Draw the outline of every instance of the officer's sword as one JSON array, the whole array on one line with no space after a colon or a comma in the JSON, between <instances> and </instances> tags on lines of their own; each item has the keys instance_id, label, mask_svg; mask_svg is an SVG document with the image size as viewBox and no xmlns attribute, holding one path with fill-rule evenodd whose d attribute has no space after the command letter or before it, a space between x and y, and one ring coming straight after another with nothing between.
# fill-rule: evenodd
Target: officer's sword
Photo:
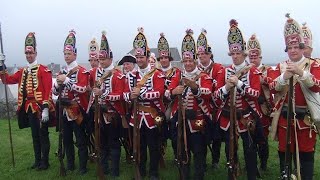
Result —
<instances>
[{"instance_id":1,"label":"officer's sword","mask_svg":"<svg viewBox=\"0 0 320 180\"><path fill-rule=\"evenodd\" d=\"M9 137L11 150L12 160L13 167L15 167L15 162L13 148L12 136L11 129L11 123L10 119L9 110L8 96L6 80L6 76L3 76L2 80L3 80L4 87L5 91L5 97L6 101L7 115L9 130ZM3 42L2 37L1 22L0 25L0 47L1 45L0 51L1 49L0 56L0 65L1 63L4 68L5 55L4 57ZM5 69L3 69L1 73L5 74Z\"/></svg>"}]
</instances>

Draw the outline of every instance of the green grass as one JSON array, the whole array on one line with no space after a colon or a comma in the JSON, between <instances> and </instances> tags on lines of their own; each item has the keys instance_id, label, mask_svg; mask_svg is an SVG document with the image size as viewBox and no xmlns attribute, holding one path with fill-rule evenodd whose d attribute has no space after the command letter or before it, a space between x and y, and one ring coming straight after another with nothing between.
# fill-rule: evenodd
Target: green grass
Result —
<instances>
[{"instance_id":1,"label":"green grass","mask_svg":"<svg viewBox=\"0 0 320 180\"><path fill-rule=\"evenodd\" d=\"M48 170L44 171L40 171L32 170L29 168L32 164L34 160L31 133L30 128L21 130L19 129L15 120L12 121L12 134L16 166L13 168L11 161L11 157L8 128L8 120L0 120L0 179L5 179L26 180L30 179L34 180L55 179L96 179L96 167L94 163L88 163L88 173L82 177L76 171L72 172L67 172L67 178L59 178L59 162L54 153L57 149L58 139L58 133L56 133L54 128L50 128L50 140L51 144L50 159L50 166ZM279 175L279 164L277 152L277 142L270 142L270 155L268 163L268 170L263 175L262 179L271 179L275 180ZM168 140L168 146L166 154L166 169L160 170L160 179L167 180L173 179L178 179L178 171L172 160L173 158L173 153ZM227 169L225 168L226 160L224 154L224 145L221 150L221 161L219 169L213 170L209 165L204 179L227 179ZM126 163L124 150L122 150L120 173L120 179L132 179L134 173L132 165ZM320 179L320 166L319 162L320 158L319 150L320 146L317 142L317 151L315 157L315 172L314 179ZM243 169L244 165L242 146L242 142L239 141L240 145L239 156L242 169ZM209 154L206 161L211 163L211 157ZM237 179L245 179L247 178L243 175ZM106 179L112 179L108 175Z\"/></svg>"}]
</instances>

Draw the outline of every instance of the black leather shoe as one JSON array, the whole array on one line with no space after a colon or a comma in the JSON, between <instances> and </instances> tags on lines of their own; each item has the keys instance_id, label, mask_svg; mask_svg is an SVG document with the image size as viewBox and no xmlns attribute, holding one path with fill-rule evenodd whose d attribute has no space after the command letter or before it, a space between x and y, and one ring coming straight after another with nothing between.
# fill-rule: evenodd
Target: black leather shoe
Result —
<instances>
[{"instance_id":1,"label":"black leather shoe","mask_svg":"<svg viewBox=\"0 0 320 180\"><path fill-rule=\"evenodd\" d=\"M75 168L74 164L69 165L68 163L66 170L70 171L74 171L75 169Z\"/></svg>"},{"instance_id":2,"label":"black leather shoe","mask_svg":"<svg viewBox=\"0 0 320 180\"><path fill-rule=\"evenodd\" d=\"M217 163L213 163L212 166L213 169L218 169L219 168L219 164Z\"/></svg>"},{"instance_id":3,"label":"black leather shoe","mask_svg":"<svg viewBox=\"0 0 320 180\"><path fill-rule=\"evenodd\" d=\"M151 176L150 179L151 180L159 180L159 178L155 176Z\"/></svg>"},{"instance_id":4,"label":"black leather shoe","mask_svg":"<svg viewBox=\"0 0 320 180\"><path fill-rule=\"evenodd\" d=\"M38 169L40 165L40 162L36 162L29 168L34 169Z\"/></svg>"},{"instance_id":5,"label":"black leather shoe","mask_svg":"<svg viewBox=\"0 0 320 180\"><path fill-rule=\"evenodd\" d=\"M106 175L110 174L110 173L109 169L105 169L104 171L103 169L103 173Z\"/></svg>"},{"instance_id":6,"label":"black leather shoe","mask_svg":"<svg viewBox=\"0 0 320 180\"><path fill-rule=\"evenodd\" d=\"M86 174L87 172L87 168L83 168L79 170L79 174L82 175Z\"/></svg>"},{"instance_id":7,"label":"black leather shoe","mask_svg":"<svg viewBox=\"0 0 320 180\"><path fill-rule=\"evenodd\" d=\"M49 166L49 164L47 163L40 163L40 165L39 165L37 170L47 170Z\"/></svg>"}]
</instances>

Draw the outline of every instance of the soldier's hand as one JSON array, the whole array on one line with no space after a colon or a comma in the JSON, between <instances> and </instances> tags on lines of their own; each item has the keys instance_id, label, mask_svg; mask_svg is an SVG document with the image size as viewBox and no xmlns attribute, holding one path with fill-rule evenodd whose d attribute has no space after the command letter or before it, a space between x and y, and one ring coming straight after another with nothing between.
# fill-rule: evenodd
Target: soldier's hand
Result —
<instances>
[{"instance_id":1,"label":"soldier's hand","mask_svg":"<svg viewBox=\"0 0 320 180\"><path fill-rule=\"evenodd\" d=\"M136 99L140 94L140 90L141 89L134 87L131 93L131 99Z\"/></svg>"},{"instance_id":2,"label":"soldier's hand","mask_svg":"<svg viewBox=\"0 0 320 180\"><path fill-rule=\"evenodd\" d=\"M287 63L288 65L286 69L288 71L294 74L296 74L300 76L304 75L303 74L303 70L298 67L297 64L296 64L292 62L289 62Z\"/></svg>"},{"instance_id":3,"label":"soldier's hand","mask_svg":"<svg viewBox=\"0 0 320 180\"><path fill-rule=\"evenodd\" d=\"M4 65L3 61L0 61L0 71L6 70L7 69L5 63ZM0 55L1 56L1 53ZM2 57L0 57L0 58L1 58Z\"/></svg>"},{"instance_id":4,"label":"soldier's hand","mask_svg":"<svg viewBox=\"0 0 320 180\"><path fill-rule=\"evenodd\" d=\"M251 63L247 66L250 66L258 68L256 65L257 64Z\"/></svg>"},{"instance_id":5,"label":"soldier's hand","mask_svg":"<svg viewBox=\"0 0 320 180\"><path fill-rule=\"evenodd\" d=\"M289 79L294 75L291 71L286 70L284 73L284 77L283 75L284 80L288 80Z\"/></svg>"},{"instance_id":6,"label":"soldier's hand","mask_svg":"<svg viewBox=\"0 0 320 180\"><path fill-rule=\"evenodd\" d=\"M2 66L2 62L5 61L5 55L4 54L0 54L0 59L1 63L0 61L0 66Z\"/></svg>"},{"instance_id":7,"label":"soldier's hand","mask_svg":"<svg viewBox=\"0 0 320 180\"><path fill-rule=\"evenodd\" d=\"M48 122L49 120L49 109L48 108L44 108L42 112L42 117L41 121L44 123Z\"/></svg>"},{"instance_id":8,"label":"soldier's hand","mask_svg":"<svg viewBox=\"0 0 320 180\"><path fill-rule=\"evenodd\" d=\"M87 86L86 89L86 91L91 92L92 90L93 89L89 86Z\"/></svg>"},{"instance_id":9,"label":"soldier's hand","mask_svg":"<svg viewBox=\"0 0 320 180\"><path fill-rule=\"evenodd\" d=\"M181 95L182 94L184 90L184 86L180 85L178 86L172 90L172 95Z\"/></svg>"},{"instance_id":10,"label":"soldier's hand","mask_svg":"<svg viewBox=\"0 0 320 180\"><path fill-rule=\"evenodd\" d=\"M67 75L61 74L59 75L58 75L56 79L58 84L63 84L64 80L65 82L66 76Z\"/></svg>"},{"instance_id":11,"label":"soldier's hand","mask_svg":"<svg viewBox=\"0 0 320 180\"><path fill-rule=\"evenodd\" d=\"M236 86L229 80L231 79L227 79L226 82L225 86L227 91L229 91L232 87Z\"/></svg>"},{"instance_id":12,"label":"soldier's hand","mask_svg":"<svg viewBox=\"0 0 320 180\"><path fill-rule=\"evenodd\" d=\"M234 75L231 75L229 78L230 83L234 84L234 86L236 86L238 82L238 77Z\"/></svg>"},{"instance_id":13,"label":"soldier's hand","mask_svg":"<svg viewBox=\"0 0 320 180\"><path fill-rule=\"evenodd\" d=\"M197 90L199 86L198 86L194 80L191 80L186 78L182 78L183 81L185 85L189 87L193 90Z\"/></svg>"},{"instance_id":14,"label":"soldier's hand","mask_svg":"<svg viewBox=\"0 0 320 180\"><path fill-rule=\"evenodd\" d=\"M98 88L93 88L92 91L94 94L94 95L101 96L99 95L103 94L102 90Z\"/></svg>"}]
</instances>

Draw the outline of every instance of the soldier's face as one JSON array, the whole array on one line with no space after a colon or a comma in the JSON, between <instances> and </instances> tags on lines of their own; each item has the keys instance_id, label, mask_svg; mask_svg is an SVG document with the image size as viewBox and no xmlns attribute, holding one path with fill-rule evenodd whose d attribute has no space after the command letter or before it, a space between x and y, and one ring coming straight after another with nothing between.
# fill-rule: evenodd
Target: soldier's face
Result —
<instances>
[{"instance_id":1,"label":"soldier's face","mask_svg":"<svg viewBox=\"0 0 320 180\"><path fill-rule=\"evenodd\" d=\"M199 51L198 55L200 62L202 65L207 65L210 61L211 54L210 53L200 52Z\"/></svg>"},{"instance_id":2,"label":"soldier's face","mask_svg":"<svg viewBox=\"0 0 320 180\"><path fill-rule=\"evenodd\" d=\"M195 61L191 58L187 57L189 58L184 58L183 61L184 68L186 71L187 72L191 72L195 69L197 65L196 61Z\"/></svg>"},{"instance_id":3,"label":"soldier's face","mask_svg":"<svg viewBox=\"0 0 320 180\"><path fill-rule=\"evenodd\" d=\"M112 64L112 59L110 58L102 58L104 59L99 59L100 66L103 68L107 68L108 67Z\"/></svg>"},{"instance_id":4,"label":"soldier's face","mask_svg":"<svg viewBox=\"0 0 320 180\"><path fill-rule=\"evenodd\" d=\"M152 69L153 68L156 66L156 60L154 58L150 57L149 58L149 63Z\"/></svg>"},{"instance_id":5,"label":"soldier's face","mask_svg":"<svg viewBox=\"0 0 320 180\"><path fill-rule=\"evenodd\" d=\"M96 58L90 58L89 61L92 68L95 68L99 66L99 60Z\"/></svg>"},{"instance_id":6,"label":"soldier's face","mask_svg":"<svg viewBox=\"0 0 320 180\"><path fill-rule=\"evenodd\" d=\"M25 52L26 58L29 64L33 63L35 61L37 54L37 52L31 51L27 51L29 52Z\"/></svg>"},{"instance_id":7,"label":"soldier's face","mask_svg":"<svg viewBox=\"0 0 320 180\"><path fill-rule=\"evenodd\" d=\"M295 45L291 45L287 47L287 50L288 56L291 61L295 61L296 62L300 60L301 60L302 56L303 58L304 49L300 49L299 45L297 44Z\"/></svg>"},{"instance_id":8,"label":"soldier's face","mask_svg":"<svg viewBox=\"0 0 320 180\"><path fill-rule=\"evenodd\" d=\"M232 52L231 55L233 62L234 65L239 65L243 63L246 57L244 53L242 52Z\"/></svg>"},{"instance_id":9,"label":"soldier's face","mask_svg":"<svg viewBox=\"0 0 320 180\"><path fill-rule=\"evenodd\" d=\"M136 56L136 60L137 64L139 67L139 68L144 69L148 66L148 60L146 56Z\"/></svg>"},{"instance_id":10,"label":"soldier's face","mask_svg":"<svg viewBox=\"0 0 320 180\"><path fill-rule=\"evenodd\" d=\"M170 66L170 62L169 57L163 57L163 56L158 59L160 59L160 63L162 68L168 68Z\"/></svg>"},{"instance_id":11,"label":"soldier's face","mask_svg":"<svg viewBox=\"0 0 320 180\"><path fill-rule=\"evenodd\" d=\"M249 59L250 63L254 64L256 67L259 67L261 63L261 57L257 56L250 56L249 54Z\"/></svg>"},{"instance_id":12,"label":"soldier's face","mask_svg":"<svg viewBox=\"0 0 320 180\"><path fill-rule=\"evenodd\" d=\"M311 55L313 50L314 49L308 46L305 46L303 55L305 56L303 57L309 57L307 58L311 57Z\"/></svg>"},{"instance_id":13,"label":"soldier's face","mask_svg":"<svg viewBox=\"0 0 320 180\"><path fill-rule=\"evenodd\" d=\"M129 62L125 62L124 61L123 66L125 73L132 71L134 68L134 63Z\"/></svg>"},{"instance_id":14,"label":"soldier's face","mask_svg":"<svg viewBox=\"0 0 320 180\"><path fill-rule=\"evenodd\" d=\"M74 54L74 52L69 50L65 50L64 53L64 57L65 61L67 64L71 64L72 62L76 60L76 56L77 56L75 52Z\"/></svg>"}]
</instances>

